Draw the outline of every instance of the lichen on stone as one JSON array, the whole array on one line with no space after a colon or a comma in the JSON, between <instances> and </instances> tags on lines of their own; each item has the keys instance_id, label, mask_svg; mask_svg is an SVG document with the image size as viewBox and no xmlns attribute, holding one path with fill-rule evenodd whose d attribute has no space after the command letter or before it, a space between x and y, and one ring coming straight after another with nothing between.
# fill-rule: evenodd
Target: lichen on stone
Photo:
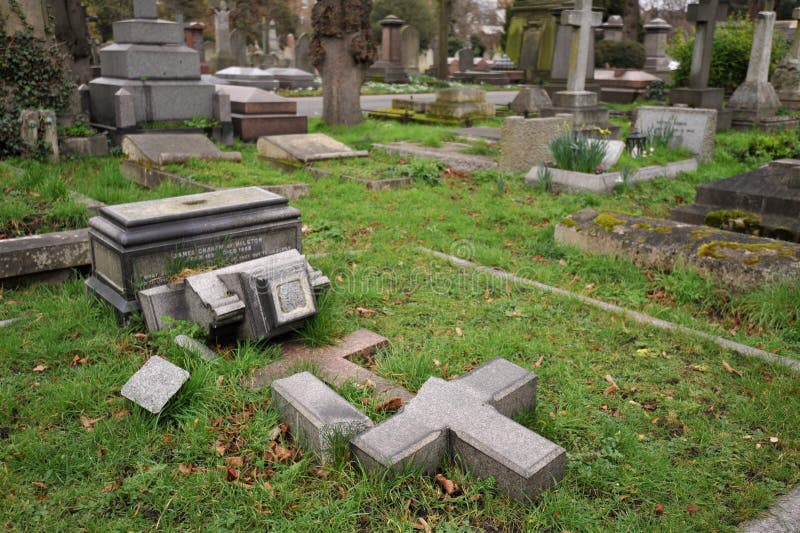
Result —
<instances>
[{"instance_id":1,"label":"lichen on stone","mask_svg":"<svg viewBox=\"0 0 800 533\"><path fill-rule=\"evenodd\" d=\"M746 264L755 264L760 261L760 256L771 255L776 255L782 257L791 257L794 255L792 249L780 243L766 243L762 244L719 241L714 241L702 245L698 248L697 255L701 257L708 257L718 259L722 259L726 257L724 250L739 251L748 252L755 255L747 255L743 261ZM758 261L753 260L754 256Z\"/></svg>"},{"instance_id":2,"label":"lichen on stone","mask_svg":"<svg viewBox=\"0 0 800 533\"><path fill-rule=\"evenodd\" d=\"M565 226L565 227L569 227L571 228L576 226L576 224L575 220L570 217L567 217L562 220L561 224Z\"/></svg>"},{"instance_id":3,"label":"lichen on stone","mask_svg":"<svg viewBox=\"0 0 800 533\"><path fill-rule=\"evenodd\" d=\"M602 212L592 221L596 224L606 229L606 231L611 232L616 226L625 225L627 222L624 220L618 218L612 214L607 212Z\"/></svg>"}]
</instances>

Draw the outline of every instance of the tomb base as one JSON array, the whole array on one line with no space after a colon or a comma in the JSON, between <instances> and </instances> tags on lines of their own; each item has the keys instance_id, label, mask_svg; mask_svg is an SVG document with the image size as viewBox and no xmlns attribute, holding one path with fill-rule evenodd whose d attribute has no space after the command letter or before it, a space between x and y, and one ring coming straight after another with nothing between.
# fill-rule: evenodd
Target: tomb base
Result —
<instances>
[{"instance_id":1,"label":"tomb base","mask_svg":"<svg viewBox=\"0 0 800 533\"><path fill-rule=\"evenodd\" d=\"M609 127L609 112L606 107L598 104L598 94L590 91L561 91L552 96L553 103L552 107L543 108L541 112L541 117L552 117L561 114L570 114L574 117L573 121L573 125L577 127L586 126L594 126L605 128Z\"/></svg>"},{"instance_id":2,"label":"tomb base","mask_svg":"<svg viewBox=\"0 0 800 533\"><path fill-rule=\"evenodd\" d=\"M774 117L781 104L772 85L767 82L745 82L738 87L730 99L727 108L733 111L733 121L745 121L753 123L757 123Z\"/></svg>"},{"instance_id":3,"label":"tomb base","mask_svg":"<svg viewBox=\"0 0 800 533\"><path fill-rule=\"evenodd\" d=\"M231 114L233 124L233 128L236 136L240 137L243 141L254 141L263 136L295 134L304 134L308 132L307 116L287 115L263 114L250 115L240 114Z\"/></svg>"},{"instance_id":4,"label":"tomb base","mask_svg":"<svg viewBox=\"0 0 800 533\"><path fill-rule=\"evenodd\" d=\"M694 88L675 88L670 91L670 101L671 105L685 105L694 108L722 109L724 98L724 89L718 88L692 89Z\"/></svg>"},{"instance_id":5,"label":"tomb base","mask_svg":"<svg viewBox=\"0 0 800 533\"><path fill-rule=\"evenodd\" d=\"M378 81L386 83L408 83L409 79L408 75L405 70L401 65L385 61L378 61L371 66L367 73L367 78L374 81Z\"/></svg>"}]
</instances>

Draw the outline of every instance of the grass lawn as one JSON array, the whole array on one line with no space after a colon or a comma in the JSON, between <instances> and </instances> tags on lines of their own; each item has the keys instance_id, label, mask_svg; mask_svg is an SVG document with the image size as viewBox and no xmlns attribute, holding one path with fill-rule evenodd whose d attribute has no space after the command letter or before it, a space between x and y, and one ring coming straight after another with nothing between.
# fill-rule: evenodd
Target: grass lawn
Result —
<instances>
[{"instance_id":1,"label":"grass lawn","mask_svg":"<svg viewBox=\"0 0 800 533\"><path fill-rule=\"evenodd\" d=\"M108 308L86 297L80 280L57 287L0 292L0 320L23 317L0 334L0 525L22 529L265 529L279 531L412 531L426 523L436 531L549 531L733 531L800 481L800 379L786 369L740 356L693 337L644 327L564 298L459 270L418 250L425 246L789 356L800 358L800 287L796 282L735 295L683 267L669 273L637 268L627 261L589 255L554 243L553 227L565 216L587 206L663 217L677 203L693 201L695 185L753 168L779 148L749 134L723 134L713 161L674 181L658 180L609 195L551 194L523 186L522 176L491 171L443 174L442 185L377 192L335 177L313 180L304 172L274 178L310 182L311 196L292 202L303 212L305 254L329 254L312 260L333 282L316 319L301 334L308 343L323 344L364 326L390 338L393 346L376 357L373 370L415 392L430 375L451 377L500 355L539 374L538 408L518 421L568 450L564 482L526 506L499 494L491 480L477 480L454 464L444 465L444 475L462 486L463 494L447 498L433 479L408 473L392 479L372 479L342 460L323 467L300 452L288 436L272 430L280 426L267 389L256 392L240 387L240 379L280 356L279 348L248 343L222 348L219 360L204 363L173 345L175 331L196 334L195 327L180 325L173 331L146 335L140 321L120 330ZM149 354L162 355L192 372L192 378L160 417L148 415L119 396L119 389ZM370 121L355 128L330 130L334 136L357 148L394 140L449 139L447 129ZM88 196L92 181L110 180L116 159L70 161L53 168ZM196 163L191 172L233 185L268 167L245 148L245 162L231 170L230 163ZM351 385L341 392L360 409L370 391ZM608 377L620 387L610 392ZM161 190L143 196L180 192Z\"/></svg>"}]
</instances>

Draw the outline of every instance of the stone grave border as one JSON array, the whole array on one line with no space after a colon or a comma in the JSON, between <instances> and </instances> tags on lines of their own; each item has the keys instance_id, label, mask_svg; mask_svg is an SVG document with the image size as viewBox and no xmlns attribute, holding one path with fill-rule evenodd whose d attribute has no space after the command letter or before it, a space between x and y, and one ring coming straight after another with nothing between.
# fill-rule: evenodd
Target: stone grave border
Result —
<instances>
[{"instance_id":1,"label":"stone grave border","mask_svg":"<svg viewBox=\"0 0 800 533\"><path fill-rule=\"evenodd\" d=\"M378 180L367 180L347 175L334 175L332 171L309 166L305 168L315 179L339 177L349 181L353 181L362 185L368 190L373 191L394 190L411 187L415 181L411 178L389 178Z\"/></svg>"},{"instance_id":2,"label":"stone grave border","mask_svg":"<svg viewBox=\"0 0 800 533\"><path fill-rule=\"evenodd\" d=\"M432 159L440 161L456 171L469 172L486 169L499 168L499 163L486 157L467 154L461 154L449 153L440 149L427 147L407 142L397 142L389 144L374 144L373 148L379 149L389 153L426 159Z\"/></svg>"},{"instance_id":3,"label":"stone grave border","mask_svg":"<svg viewBox=\"0 0 800 533\"><path fill-rule=\"evenodd\" d=\"M564 191L601 193L610 193L619 185L623 183L623 177L622 172L615 172L599 174L592 174L563 170L555 168L549 168L552 179L552 186L554 191ZM682 173L696 171L699 165L696 158L688 159L661 165L643 167L633 172L628 181L629 185L651 181L657 178L675 179ZM532 168L524 180L527 185L538 185L538 179L539 165Z\"/></svg>"}]
</instances>

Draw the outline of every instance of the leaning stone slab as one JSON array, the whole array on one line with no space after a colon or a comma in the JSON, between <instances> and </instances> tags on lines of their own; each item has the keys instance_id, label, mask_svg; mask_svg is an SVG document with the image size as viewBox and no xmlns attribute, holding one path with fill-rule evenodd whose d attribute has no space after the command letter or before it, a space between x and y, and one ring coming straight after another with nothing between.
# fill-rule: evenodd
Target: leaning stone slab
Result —
<instances>
[{"instance_id":1,"label":"leaning stone slab","mask_svg":"<svg viewBox=\"0 0 800 533\"><path fill-rule=\"evenodd\" d=\"M143 165L163 166L167 164L184 162L192 159L241 161L242 157L240 152L223 152L209 139L205 135L197 134L159 134L137 134L124 137L122 143L122 150L129 159Z\"/></svg>"},{"instance_id":2,"label":"leaning stone slab","mask_svg":"<svg viewBox=\"0 0 800 533\"><path fill-rule=\"evenodd\" d=\"M202 343L186 335L179 335L175 337L175 343L180 347L198 356L205 361L210 361L216 358L215 352Z\"/></svg>"},{"instance_id":3,"label":"leaning stone slab","mask_svg":"<svg viewBox=\"0 0 800 533\"><path fill-rule=\"evenodd\" d=\"M280 414L281 420L288 425L289 429L302 446L318 455L325 461L330 455L337 444L344 445L354 436L372 427L372 421L329 387L309 372L303 372L289 377L274 381L272 385L272 400Z\"/></svg>"},{"instance_id":4,"label":"leaning stone slab","mask_svg":"<svg viewBox=\"0 0 800 533\"><path fill-rule=\"evenodd\" d=\"M625 257L640 265L669 270L678 262L690 265L722 284L737 289L747 289L757 285L780 280L800 278L800 245L719 230L712 228L650 218L587 209L568 217L555 227L555 240L560 243L575 246L588 252Z\"/></svg>"},{"instance_id":5,"label":"leaning stone slab","mask_svg":"<svg viewBox=\"0 0 800 533\"><path fill-rule=\"evenodd\" d=\"M636 110L635 130L649 137L655 134L671 134L670 147L680 147L689 149L696 154L701 161L707 161L712 158L715 147L715 136L717 125L717 111L713 109L700 109L680 107L669 107L641 106Z\"/></svg>"},{"instance_id":6,"label":"leaning stone slab","mask_svg":"<svg viewBox=\"0 0 800 533\"><path fill-rule=\"evenodd\" d=\"M87 228L73 231L58 232L11 239L0 240L0 283L7 281L11 278L15 278L87 266L92 263L88 232Z\"/></svg>"},{"instance_id":7,"label":"leaning stone slab","mask_svg":"<svg viewBox=\"0 0 800 533\"><path fill-rule=\"evenodd\" d=\"M387 469L396 472L408 467L419 469L432 474L447 457L455 456L478 477L494 477L500 489L518 500L533 499L563 477L567 455L564 449L512 420L510 416L535 406L536 376L521 367L502 359L495 359L464 377L449 382L438 378L431 378L422 386L417 396L396 415L353 439L351 443L355 455L369 472L381 472Z\"/></svg>"},{"instance_id":8,"label":"leaning stone slab","mask_svg":"<svg viewBox=\"0 0 800 533\"><path fill-rule=\"evenodd\" d=\"M188 372L158 356L152 356L129 380L121 389L122 396L132 401L153 414L159 414L169 400L173 397L190 377Z\"/></svg>"},{"instance_id":9,"label":"leaning stone slab","mask_svg":"<svg viewBox=\"0 0 800 533\"><path fill-rule=\"evenodd\" d=\"M491 158L463 153L468 146L460 143L444 143L441 148L426 147L415 143L407 142L394 142L387 144L374 144L373 148L382 150L388 153L441 161L449 167L459 171L469 172L482 169L497 168L497 163Z\"/></svg>"},{"instance_id":10,"label":"leaning stone slab","mask_svg":"<svg viewBox=\"0 0 800 533\"><path fill-rule=\"evenodd\" d=\"M333 159L339 159L368 156L368 151L357 151L342 143L326 135L315 133L313 134L301 134L266 136L258 139L257 148L260 156L270 160L293 163L307 164L312 162Z\"/></svg>"}]
</instances>

